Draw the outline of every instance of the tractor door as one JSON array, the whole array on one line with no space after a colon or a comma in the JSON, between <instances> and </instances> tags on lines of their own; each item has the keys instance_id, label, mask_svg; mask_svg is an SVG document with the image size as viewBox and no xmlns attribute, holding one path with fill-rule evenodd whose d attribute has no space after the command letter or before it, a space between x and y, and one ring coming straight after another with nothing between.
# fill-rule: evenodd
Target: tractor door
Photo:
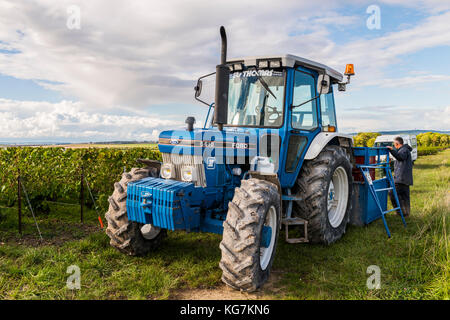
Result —
<instances>
[{"instance_id":1,"label":"tractor door","mask_svg":"<svg viewBox=\"0 0 450 320\"><path fill-rule=\"evenodd\" d=\"M312 140L320 131L320 123L321 119L318 108L318 99L314 99L317 95L316 87L317 79L317 73L313 71L300 67L294 69L292 91L292 102L288 104L287 133L286 131L287 150L285 154L285 161L284 165L280 170L280 180L282 187L290 187L294 184L306 153Z\"/></svg>"}]
</instances>

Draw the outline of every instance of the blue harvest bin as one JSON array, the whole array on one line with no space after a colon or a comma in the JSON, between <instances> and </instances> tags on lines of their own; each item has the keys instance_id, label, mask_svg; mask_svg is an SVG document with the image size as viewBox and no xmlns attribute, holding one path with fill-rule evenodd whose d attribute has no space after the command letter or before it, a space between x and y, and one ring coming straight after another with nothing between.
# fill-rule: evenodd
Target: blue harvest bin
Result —
<instances>
[{"instance_id":1,"label":"blue harvest bin","mask_svg":"<svg viewBox=\"0 0 450 320\"><path fill-rule=\"evenodd\" d=\"M376 219L381 218L381 214L371 193L367 185L363 183L358 182L353 185L354 189L353 202L352 213L350 219L350 223L354 225L362 226L368 224ZM378 193L378 197L383 211L387 210L388 191L382 191ZM386 178L381 180L375 180L374 183L375 188L386 188L388 184Z\"/></svg>"},{"instance_id":2,"label":"blue harvest bin","mask_svg":"<svg viewBox=\"0 0 450 320\"><path fill-rule=\"evenodd\" d=\"M381 213L376 204L375 200L372 195L367 184L363 181L354 181L353 188L354 188L354 192L352 200L352 210L350 218L350 223L354 225L361 226L366 225L375 220L381 217ZM360 163L366 165L370 165L370 157L375 157L375 164L381 164L382 162L380 156L386 155L387 162L389 158L389 152L387 148L378 148L357 147L353 148L354 157L360 157ZM376 192L383 211L387 211L388 190ZM373 180L373 184L376 189L388 188L388 181L385 177L377 180ZM356 172L360 172L359 167Z\"/></svg>"}]
</instances>

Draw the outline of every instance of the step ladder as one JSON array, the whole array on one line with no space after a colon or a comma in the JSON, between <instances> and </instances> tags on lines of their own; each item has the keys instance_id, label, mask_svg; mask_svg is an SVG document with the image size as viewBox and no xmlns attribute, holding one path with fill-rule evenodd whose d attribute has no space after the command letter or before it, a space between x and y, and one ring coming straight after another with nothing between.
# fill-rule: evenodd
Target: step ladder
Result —
<instances>
[{"instance_id":1,"label":"step ladder","mask_svg":"<svg viewBox=\"0 0 450 320\"><path fill-rule=\"evenodd\" d=\"M406 222L403 215L396 190L393 177L390 169L389 162L389 154L387 154L385 162L380 162L380 157L378 157L376 164L360 165L356 165L361 171L363 175L366 184L367 184L371 194L379 210L385 228L387 233L388 237L391 238L391 234L386 221L385 216L386 214L394 211L398 211L401 217L403 223L406 228ZM396 207L392 209L388 210L383 210L378 194L379 192L388 191L392 190L396 203ZM370 173L370 169L380 169L384 170L385 177L377 180L372 180ZM387 187L376 189L373 182L383 180L386 179L387 183ZM389 194L388 199L389 201Z\"/></svg>"},{"instance_id":2,"label":"step ladder","mask_svg":"<svg viewBox=\"0 0 450 320\"><path fill-rule=\"evenodd\" d=\"M304 219L297 217L291 217L292 211L293 201L298 201L303 200L299 197L293 196L289 190L287 195L282 195L282 200L288 202L288 207L286 212L286 218L282 219L281 223L285 226L285 241L292 244L297 243L305 243L309 242L308 237L308 221ZM289 238L289 226L303 226L303 237L293 238Z\"/></svg>"}]
</instances>

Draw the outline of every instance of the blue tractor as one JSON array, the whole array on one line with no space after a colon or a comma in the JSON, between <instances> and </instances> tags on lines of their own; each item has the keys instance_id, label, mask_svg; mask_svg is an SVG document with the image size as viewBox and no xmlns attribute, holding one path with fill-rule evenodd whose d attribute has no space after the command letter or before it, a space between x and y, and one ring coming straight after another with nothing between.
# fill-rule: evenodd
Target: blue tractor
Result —
<instances>
[{"instance_id":1,"label":"blue tractor","mask_svg":"<svg viewBox=\"0 0 450 320\"><path fill-rule=\"evenodd\" d=\"M209 106L204 128L194 128L195 118L187 117L187 130L171 130L160 133L158 146L164 161L138 160L143 166L124 173L121 180L115 184L106 218L108 222L107 231L111 245L128 255L145 255L158 247L169 230L184 230L188 232L209 232L222 234L223 239L220 244L222 279L228 286L245 291L257 290L268 279L280 231L284 227L286 240L291 243L305 242L330 244L340 239L345 232L352 205L352 137L338 133L333 93L334 87L343 92L354 72L353 65L347 65L345 83L342 74L322 64L292 55L252 57L226 60L227 44L225 30L222 26L220 32L222 41L221 62L216 68L216 72L200 78L195 89L195 98ZM204 101L209 78L215 78L214 101ZM289 237L289 227L297 226L297 237Z\"/></svg>"}]
</instances>

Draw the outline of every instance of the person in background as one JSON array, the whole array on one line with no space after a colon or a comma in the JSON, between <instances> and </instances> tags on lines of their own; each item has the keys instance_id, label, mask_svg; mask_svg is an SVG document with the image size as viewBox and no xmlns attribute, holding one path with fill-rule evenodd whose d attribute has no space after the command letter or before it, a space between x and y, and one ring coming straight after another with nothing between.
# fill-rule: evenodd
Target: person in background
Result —
<instances>
[{"instance_id":1,"label":"person in background","mask_svg":"<svg viewBox=\"0 0 450 320\"><path fill-rule=\"evenodd\" d=\"M409 216L410 212L410 186L413 185L412 161L411 154L412 148L408 144L404 144L403 137L396 137L394 140L394 148L388 145L387 147L392 155L396 160L394 164L394 181L401 209L404 216ZM396 205L395 198L392 191L390 191L390 198L393 206L395 209Z\"/></svg>"}]
</instances>

